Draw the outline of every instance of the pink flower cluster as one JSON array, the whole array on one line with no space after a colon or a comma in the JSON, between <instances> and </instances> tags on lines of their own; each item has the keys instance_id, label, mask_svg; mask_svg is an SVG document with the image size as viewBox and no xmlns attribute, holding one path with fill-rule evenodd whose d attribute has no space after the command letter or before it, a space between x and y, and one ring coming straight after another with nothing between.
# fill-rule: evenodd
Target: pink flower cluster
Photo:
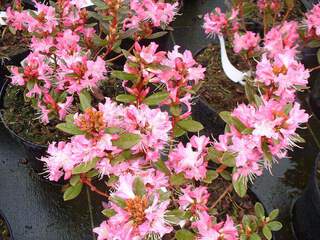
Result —
<instances>
[{"instance_id":1,"label":"pink flower cluster","mask_svg":"<svg viewBox=\"0 0 320 240\"><path fill-rule=\"evenodd\" d=\"M211 217L207 212L204 211L199 213L199 220L198 220L192 224L198 231L199 232L199 236L197 239L201 240L205 240L209 239L216 240L222 239L227 240L235 240L239 239L238 236L238 231L232 219L228 216L225 222L221 222L216 224L214 224Z\"/></svg>"},{"instance_id":2,"label":"pink flower cluster","mask_svg":"<svg viewBox=\"0 0 320 240\"><path fill-rule=\"evenodd\" d=\"M190 141L185 148L181 142L180 142L176 148L176 149L171 152L170 151L168 165L174 172L179 173L184 173L186 178L191 179L200 180L205 178L207 170L207 162L205 159L207 152L207 146L209 142L209 138L202 136L201 137L193 136Z\"/></svg>"},{"instance_id":3,"label":"pink flower cluster","mask_svg":"<svg viewBox=\"0 0 320 240\"><path fill-rule=\"evenodd\" d=\"M167 113L163 112L159 109L151 109L145 105L142 105L138 108L132 105L127 107L117 104L107 97L104 104L99 104L98 110L91 108L83 114L74 114L74 123L84 133L72 137L70 142L51 143L48 150L49 157L42 157L41 161L45 162L50 181L58 181L64 173L64 179L69 179L74 168L80 164L87 163L95 158L99 158L97 165L98 170L102 176L113 174L129 169L135 165L130 166L130 162L126 162L118 165L113 165L112 161L115 157L123 152L120 148L113 144L113 140L117 140L121 134L117 133L106 133L105 129L112 128L121 129L126 132L139 135L141 139L137 144L131 147L132 154L138 156L143 153L144 158L138 157L137 163L142 164L148 161L157 160L169 139L169 132L172 127Z\"/></svg>"},{"instance_id":4,"label":"pink flower cluster","mask_svg":"<svg viewBox=\"0 0 320 240\"><path fill-rule=\"evenodd\" d=\"M27 10L21 11L13 11L9 8L7 11L9 24L19 30L24 30L32 35L30 47L30 54L23 62L21 67L12 67L12 84L24 86L29 90L26 96L37 100L39 109L42 116L41 120L45 124L49 122L50 118L57 116L62 120L66 115L73 102L73 93L79 94L83 90L89 90L97 86L100 81L104 80L107 72L104 60L101 57L93 58L90 51L91 42L95 32L94 28L85 26L86 20L86 15L85 10L79 9L77 5L68 0L59 3L56 8L36 2L36 11L32 12Z\"/></svg>"},{"instance_id":5,"label":"pink flower cluster","mask_svg":"<svg viewBox=\"0 0 320 240\"><path fill-rule=\"evenodd\" d=\"M166 219L166 214L168 211L170 200L161 200L160 195L160 191L167 191L165 187L169 186L168 178L162 175L162 178L154 177L160 172L154 171L143 172L143 171L133 175L129 173L124 175L119 176L119 180L114 187L114 191L111 195L111 199L121 199L125 205L124 209L112 200L104 207L113 211L115 214L92 231L98 234L98 240L125 239L143 239L146 237L162 237L166 234L171 232L174 229ZM142 194L135 194L134 183L138 178L143 184L146 192ZM161 190L157 189L161 186Z\"/></svg>"},{"instance_id":6,"label":"pink flower cluster","mask_svg":"<svg viewBox=\"0 0 320 240\"><path fill-rule=\"evenodd\" d=\"M220 152L229 152L235 154L236 166L236 170L232 178L236 180L242 177L249 177L262 174L262 165L270 169L274 157L279 159L285 157L288 149L292 148L297 140L296 130L302 124L308 121L308 115L301 109L300 104L295 102L295 91L305 88L308 82L309 73L297 59L297 43L298 35L296 22L285 22L281 25L273 28L266 34L264 48L265 52L256 67L255 84L260 89L261 95L258 102L252 103L248 105L242 104L232 111L231 116L240 121L241 125L231 124L230 131L220 136L215 145L216 150Z\"/></svg>"},{"instance_id":7,"label":"pink flower cluster","mask_svg":"<svg viewBox=\"0 0 320 240\"><path fill-rule=\"evenodd\" d=\"M220 35L224 33L226 31L227 27L231 25L232 30L234 31L238 30L239 26L239 25L237 21L238 11L237 9L232 9L232 12L230 17L229 17L224 13L222 13L221 9L217 7L213 12L205 14L204 19L204 23L203 27L205 31L205 33L211 35L209 36L216 35Z\"/></svg>"},{"instance_id":8,"label":"pink flower cluster","mask_svg":"<svg viewBox=\"0 0 320 240\"><path fill-rule=\"evenodd\" d=\"M175 16L177 12L178 2L172 3L174 4L166 3L161 1L149 0L130 0L130 6L131 12L129 16L124 21L123 25L124 29L135 29L133 28L139 29L140 25L147 23L152 25L150 26L158 28L165 26L169 24L173 21Z\"/></svg>"},{"instance_id":9,"label":"pink flower cluster","mask_svg":"<svg viewBox=\"0 0 320 240\"><path fill-rule=\"evenodd\" d=\"M315 5L314 5L312 9L306 13L306 22L308 30L309 35L314 36L314 35L318 37L320 36L320 5L319 3Z\"/></svg>"},{"instance_id":10,"label":"pink flower cluster","mask_svg":"<svg viewBox=\"0 0 320 240\"><path fill-rule=\"evenodd\" d=\"M237 32L234 34L234 38L233 42L234 50L235 53L239 53L244 50L245 51L251 52L251 53L258 50L259 48L260 36L254 32L248 31L241 35Z\"/></svg>"},{"instance_id":11,"label":"pink flower cluster","mask_svg":"<svg viewBox=\"0 0 320 240\"><path fill-rule=\"evenodd\" d=\"M124 67L124 71L141 77L140 81L147 87L143 90L139 89L137 85L127 86L128 82L123 83L127 91L133 95L140 101L150 92L150 88L146 85L149 83L164 84L169 95L169 99L162 103L165 104L183 104L187 106L187 111L179 118L187 118L191 113L191 105L192 95L187 91L190 90L202 80L204 79L204 75L205 69L195 61L190 51L186 50L182 53L179 52L179 46L174 46L173 51L169 52L157 51L158 45L153 42L150 45L141 47L138 43L135 44L134 55L130 55L127 62Z\"/></svg>"}]
</instances>

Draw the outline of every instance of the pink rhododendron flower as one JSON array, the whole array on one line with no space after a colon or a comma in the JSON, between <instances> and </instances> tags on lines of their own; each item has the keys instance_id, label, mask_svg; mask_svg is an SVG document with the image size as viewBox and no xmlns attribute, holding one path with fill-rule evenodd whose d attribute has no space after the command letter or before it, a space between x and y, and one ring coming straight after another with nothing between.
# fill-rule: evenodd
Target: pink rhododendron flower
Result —
<instances>
[{"instance_id":1,"label":"pink rhododendron flower","mask_svg":"<svg viewBox=\"0 0 320 240\"><path fill-rule=\"evenodd\" d=\"M298 23L294 21L289 21L291 22L285 22L282 24L272 28L266 35L264 39L265 40L264 44L264 48L269 52L267 53L271 55L269 56L273 56L280 53L289 50L287 49L295 48L296 41L297 41L299 37L298 28Z\"/></svg>"},{"instance_id":2,"label":"pink rhododendron flower","mask_svg":"<svg viewBox=\"0 0 320 240\"><path fill-rule=\"evenodd\" d=\"M208 201L208 199L210 195L206 187L198 187L194 188L191 186L187 186L185 189L181 189L183 195L179 197L178 204L179 202L180 207L184 210L188 208L194 213L200 211L204 211L208 210L206 205Z\"/></svg>"},{"instance_id":3,"label":"pink rhododendron flower","mask_svg":"<svg viewBox=\"0 0 320 240\"><path fill-rule=\"evenodd\" d=\"M205 158L207 151L206 147L209 142L209 138L202 136L200 137L194 136L189 140L191 141L184 146L182 143L179 143L176 149L169 154L169 160L168 165L174 172L179 173L184 173L185 177L189 179L194 179L198 180L202 179L206 176L207 168L207 162Z\"/></svg>"},{"instance_id":4,"label":"pink rhododendron flower","mask_svg":"<svg viewBox=\"0 0 320 240\"><path fill-rule=\"evenodd\" d=\"M139 28L139 25L146 21L150 22L153 27L159 27L162 25L167 25L172 22L177 11L178 2L172 4L158 1L150 0L130 0L130 8L132 12L130 16L124 20L124 25L122 26L126 29L131 28Z\"/></svg>"},{"instance_id":5,"label":"pink rhododendron flower","mask_svg":"<svg viewBox=\"0 0 320 240\"><path fill-rule=\"evenodd\" d=\"M51 33L58 24L55 10L53 7L42 4L35 1L36 10L34 18L33 16L28 19L28 31L31 32L46 32Z\"/></svg>"},{"instance_id":6,"label":"pink rhododendron flower","mask_svg":"<svg viewBox=\"0 0 320 240\"><path fill-rule=\"evenodd\" d=\"M315 4L311 10L306 13L306 21L308 29L308 32L311 37L314 33L318 38L320 35L320 4L318 3L319 4Z\"/></svg>"},{"instance_id":7,"label":"pink rhododendron flower","mask_svg":"<svg viewBox=\"0 0 320 240\"><path fill-rule=\"evenodd\" d=\"M68 96L67 98L66 96L66 101L63 103L58 103L59 108L58 112L60 121L61 120L63 120L68 113L72 105L74 99L73 96Z\"/></svg>"},{"instance_id":8,"label":"pink rhododendron flower","mask_svg":"<svg viewBox=\"0 0 320 240\"><path fill-rule=\"evenodd\" d=\"M226 14L222 13L220 8L216 7L214 12L205 14L204 19L204 23L203 28L205 29L205 33L211 35L213 35L218 34L216 35L222 34L222 33L227 25L228 24L228 20L226 16Z\"/></svg>"},{"instance_id":9,"label":"pink rhododendron flower","mask_svg":"<svg viewBox=\"0 0 320 240\"><path fill-rule=\"evenodd\" d=\"M236 227L234 224L233 220L228 216L225 222L221 222L217 224L213 224L211 217L209 216L207 212L204 211L199 213L199 220L196 221L191 225L198 230L199 236L197 239L202 240L217 240L221 239L230 240L237 240L238 238L238 232Z\"/></svg>"},{"instance_id":10,"label":"pink rhododendron flower","mask_svg":"<svg viewBox=\"0 0 320 240\"><path fill-rule=\"evenodd\" d=\"M257 51L259 48L259 44L260 38L258 34L248 31L244 33L246 34L240 35L236 32L234 35L233 46L234 44L234 50L237 54L238 53L242 51L246 51L250 52Z\"/></svg>"},{"instance_id":11,"label":"pink rhododendron flower","mask_svg":"<svg viewBox=\"0 0 320 240\"><path fill-rule=\"evenodd\" d=\"M16 29L17 30L23 30L26 26L30 17L30 16L27 11L20 11L22 12L12 10L11 6L6 9L7 19L8 25L9 25Z\"/></svg>"}]
</instances>

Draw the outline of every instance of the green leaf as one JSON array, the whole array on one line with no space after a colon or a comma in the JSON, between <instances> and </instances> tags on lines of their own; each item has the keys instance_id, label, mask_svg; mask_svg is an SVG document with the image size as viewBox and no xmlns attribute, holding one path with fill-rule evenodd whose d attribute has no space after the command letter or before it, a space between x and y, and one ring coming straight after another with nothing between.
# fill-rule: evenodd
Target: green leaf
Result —
<instances>
[{"instance_id":1,"label":"green leaf","mask_svg":"<svg viewBox=\"0 0 320 240\"><path fill-rule=\"evenodd\" d=\"M97 8L101 10L105 10L109 8L108 6L104 1L100 0L91 0L94 5L98 7Z\"/></svg>"},{"instance_id":2,"label":"green leaf","mask_svg":"<svg viewBox=\"0 0 320 240\"><path fill-rule=\"evenodd\" d=\"M132 74L121 71L112 71L111 75L117 78L122 80L126 80L133 81L133 82L137 81L138 77L137 75Z\"/></svg>"},{"instance_id":3,"label":"green leaf","mask_svg":"<svg viewBox=\"0 0 320 240\"><path fill-rule=\"evenodd\" d=\"M283 226L282 225L279 221L271 221L273 222L269 222L267 225L271 231L277 231L281 230Z\"/></svg>"},{"instance_id":4,"label":"green leaf","mask_svg":"<svg viewBox=\"0 0 320 240\"><path fill-rule=\"evenodd\" d=\"M215 162L220 163L220 161L219 161L222 156L223 153L218 151L214 148L213 147L209 147L208 150L207 159L211 160Z\"/></svg>"},{"instance_id":5,"label":"green leaf","mask_svg":"<svg viewBox=\"0 0 320 240\"><path fill-rule=\"evenodd\" d=\"M213 182L211 181L214 181L219 175L216 171L212 170L208 170L206 176L204 180L203 180L204 182L209 184Z\"/></svg>"},{"instance_id":6,"label":"green leaf","mask_svg":"<svg viewBox=\"0 0 320 240\"><path fill-rule=\"evenodd\" d=\"M65 201L71 200L77 197L81 192L83 185L81 182L78 182L75 186L71 186L67 188L63 195L64 202Z\"/></svg>"},{"instance_id":7,"label":"green leaf","mask_svg":"<svg viewBox=\"0 0 320 240\"><path fill-rule=\"evenodd\" d=\"M116 146L122 149L129 149L134 146L138 144L139 143L141 139L140 135L131 133L122 133L124 134L120 134L118 139L112 141L114 146Z\"/></svg>"},{"instance_id":8,"label":"green leaf","mask_svg":"<svg viewBox=\"0 0 320 240\"><path fill-rule=\"evenodd\" d=\"M180 116L181 112L181 108L180 105L174 105L170 107L170 112L173 116L178 117L176 116Z\"/></svg>"},{"instance_id":9,"label":"green leaf","mask_svg":"<svg viewBox=\"0 0 320 240\"><path fill-rule=\"evenodd\" d=\"M316 48L320 47L320 41L318 40L312 40L308 42L307 45L308 47L312 48Z\"/></svg>"},{"instance_id":10,"label":"green leaf","mask_svg":"<svg viewBox=\"0 0 320 240\"><path fill-rule=\"evenodd\" d=\"M159 159L158 161L154 163L154 167L158 170L166 174L166 175L170 175L170 171L167 166L163 160Z\"/></svg>"},{"instance_id":11,"label":"green leaf","mask_svg":"<svg viewBox=\"0 0 320 240\"><path fill-rule=\"evenodd\" d=\"M231 175L229 171L226 170L220 173L221 178L222 176L225 180L230 181L232 179Z\"/></svg>"},{"instance_id":12,"label":"green leaf","mask_svg":"<svg viewBox=\"0 0 320 240\"><path fill-rule=\"evenodd\" d=\"M241 234L240 236L240 240L248 240L247 236L245 234Z\"/></svg>"},{"instance_id":13,"label":"green leaf","mask_svg":"<svg viewBox=\"0 0 320 240\"><path fill-rule=\"evenodd\" d=\"M170 183L175 186L179 186L185 184L187 182L186 178L185 178L183 173L178 173L180 174L174 174L170 176Z\"/></svg>"},{"instance_id":14,"label":"green leaf","mask_svg":"<svg viewBox=\"0 0 320 240\"><path fill-rule=\"evenodd\" d=\"M80 130L77 126L71 123L61 123L57 125L56 124L56 128L57 128L62 131L72 135L80 135L84 134L84 132Z\"/></svg>"},{"instance_id":15,"label":"green leaf","mask_svg":"<svg viewBox=\"0 0 320 240\"><path fill-rule=\"evenodd\" d=\"M145 195L146 191L144 183L140 177L136 177L133 182L133 190L134 194L141 197Z\"/></svg>"},{"instance_id":16,"label":"green leaf","mask_svg":"<svg viewBox=\"0 0 320 240\"><path fill-rule=\"evenodd\" d=\"M267 143L265 142L263 142L262 145L263 154L265 159L266 160L270 162L272 162L273 158L272 159L272 155L270 151Z\"/></svg>"},{"instance_id":17,"label":"green leaf","mask_svg":"<svg viewBox=\"0 0 320 240\"><path fill-rule=\"evenodd\" d=\"M116 196L113 196L110 198L110 202L111 201L119 206L119 207L124 208L126 207L126 202L125 200L121 198Z\"/></svg>"},{"instance_id":18,"label":"green leaf","mask_svg":"<svg viewBox=\"0 0 320 240\"><path fill-rule=\"evenodd\" d=\"M105 216L109 218L115 215L116 215L116 214L115 210L111 209L105 209L102 211L100 212Z\"/></svg>"},{"instance_id":19,"label":"green leaf","mask_svg":"<svg viewBox=\"0 0 320 240\"><path fill-rule=\"evenodd\" d=\"M107 45L108 43L108 41L104 39L102 39L98 36L94 36L93 38L93 42L95 46L99 47L103 47Z\"/></svg>"},{"instance_id":20,"label":"green leaf","mask_svg":"<svg viewBox=\"0 0 320 240\"><path fill-rule=\"evenodd\" d=\"M251 233L249 240L261 240L261 238L257 233L253 233L252 235Z\"/></svg>"},{"instance_id":21,"label":"green leaf","mask_svg":"<svg viewBox=\"0 0 320 240\"><path fill-rule=\"evenodd\" d=\"M98 176L100 173L95 169L94 169L90 170L90 171L86 173L86 177L91 178Z\"/></svg>"},{"instance_id":22,"label":"green leaf","mask_svg":"<svg viewBox=\"0 0 320 240\"><path fill-rule=\"evenodd\" d=\"M176 231L175 236L176 239L179 240L190 240L195 239L195 234L188 230L184 229L179 229L181 230Z\"/></svg>"},{"instance_id":23,"label":"green leaf","mask_svg":"<svg viewBox=\"0 0 320 240\"><path fill-rule=\"evenodd\" d=\"M231 113L227 111L223 111L219 113L220 116L227 124L232 125L236 127L238 131L242 132L243 131L247 128L246 127L238 118L231 116Z\"/></svg>"},{"instance_id":24,"label":"green leaf","mask_svg":"<svg viewBox=\"0 0 320 240\"><path fill-rule=\"evenodd\" d=\"M234 189L236 192L240 197L244 197L246 195L247 189L247 183L244 178L240 177L237 181L233 182L233 185Z\"/></svg>"},{"instance_id":25,"label":"green leaf","mask_svg":"<svg viewBox=\"0 0 320 240\"><path fill-rule=\"evenodd\" d=\"M272 221L278 217L279 213L279 209L274 209L274 211L273 209L269 215L269 220Z\"/></svg>"},{"instance_id":26,"label":"green leaf","mask_svg":"<svg viewBox=\"0 0 320 240\"><path fill-rule=\"evenodd\" d=\"M186 220L186 219L188 216L185 211L178 209L172 209L174 210L170 210L165 213L165 219L169 222L178 225L181 221Z\"/></svg>"},{"instance_id":27,"label":"green leaf","mask_svg":"<svg viewBox=\"0 0 320 240\"><path fill-rule=\"evenodd\" d=\"M265 211L263 205L261 203L257 202L254 207L255 212L256 216L260 218L261 220L265 215Z\"/></svg>"},{"instance_id":28,"label":"green leaf","mask_svg":"<svg viewBox=\"0 0 320 240\"><path fill-rule=\"evenodd\" d=\"M266 225L265 225L262 230L263 234L267 239L267 240L271 240L272 238L272 233L268 226Z\"/></svg>"},{"instance_id":29,"label":"green leaf","mask_svg":"<svg viewBox=\"0 0 320 240\"><path fill-rule=\"evenodd\" d=\"M245 84L245 90L246 96L249 102L251 103L255 102L255 100L254 96L256 92L254 88L247 82Z\"/></svg>"},{"instance_id":30,"label":"green leaf","mask_svg":"<svg viewBox=\"0 0 320 240\"><path fill-rule=\"evenodd\" d=\"M167 92L158 92L154 94L146 98L145 98L143 102L148 105L150 106L154 106L159 104L165 100L169 95L169 93Z\"/></svg>"},{"instance_id":31,"label":"green leaf","mask_svg":"<svg viewBox=\"0 0 320 240\"><path fill-rule=\"evenodd\" d=\"M75 186L80 180L80 175L76 175L72 176L69 182L70 182L71 186Z\"/></svg>"},{"instance_id":32,"label":"green leaf","mask_svg":"<svg viewBox=\"0 0 320 240\"><path fill-rule=\"evenodd\" d=\"M90 93L88 91L84 90L82 91L81 91L79 95L80 103L80 104L82 111L86 110L86 109L91 107L92 98Z\"/></svg>"},{"instance_id":33,"label":"green leaf","mask_svg":"<svg viewBox=\"0 0 320 240\"><path fill-rule=\"evenodd\" d=\"M74 114L68 114L65 118L66 123L73 124L74 122Z\"/></svg>"},{"instance_id":34,"label":"green leaf","mask_svg":"<svg viewBox=\"0 0 320 240\"><path fill-rule=\"evenodd\" d=\"M111 161L112 166L116 166L115 165L127 160L131 159L133 156L130 150L125 150L119 154L111 160Z\"/></svg>"},{"instance_id":35,"label":"green leaf","mask_svg":"<svg viewBox=\"0 0 320 240\"><path fill-rule=\"evenodd\" d=\"M233 153L228 152L224 152L222 156L222 160L221 160L223 164L229 167L234 167L235 165L235 159L236 155Z\"/></svg>"},{"instance_id":36,"label":"green leaf","mask_svg":"<svg viewBox=\"0 0 320 240\"><path fill-rule=\"evenodd\" d=\"M204 128L202 124L199 122L195 121L191 119L185 119L187 120L182 120L177 123L178 126L182 129L189 132L198 132Z\"/></svg>"},{"instance_id":37,"label":"green leaf","mask_svg":"<svg viewBox=\"0 0 320 240\"><path fill-rule=\"evenodd\" d=\"M123 130L120 128L112 127L107 128L105 129L105 133L112 134L117 134L122 132Z\"/></svg>"},{"instance_id":38,"label":"green leaf","mask_svg":"<svg viewBox=\"0 0 320 240\"><path fill-rule=\"evenodd\" d=\"M116 100L120 102L126 103L130 103L136 101L136 97L132 95L126 94L121 94L117 96L116 95Z\"/></svg>"},{"instance_id":39,"label":"green leaf","mask_svg":"<svg viewBox=\"0 0 320 240\"><path fill-rule=\"evenodd\" d=\"M154 33L153 34L145 38L148 39L155 39L163 36L167 34L169 32L165 31L162 31Z\"/></svg>"},{"instance_id":40,"label":"green leaf","mask_svg":"<svg viewBox=\"0 0 320 240\"><path fill-rule=\"evenodd\" d=\"M317 58L319 65L320 63L320 49L318 49L317 52Z\"/></svg>"},{"instance_id":41,"label":"green leaf","mask_svg":"<svg viewBox=\"0 0 320 240\"><path fill-rule=\"evenodd\" d=\"M111 186L118 181L119 177L115 175L110 175L108 181L107 180L106 185L110 187Z\"/></svg>"},{"instance_id":42,"label":"green leaf","mask_svg":"<svg viewBox=\"0 0 320 240\"><path fill-rule=\"evenodd\" d=\"M187 132L178 126L176 125L175 124L173 131L174 135L176 138L181 136L185 134Z\"/></svg>"},{"instance_id":43,"label":"green leaf","mask_svg":"<svg viewBox=\"0 0 320 240\"><path fill-rule=\"evenodd\" d=\"M97 158L96 156L95 158L88 162L84 163L82 163L77 166L73 169L72 174L78 174L85 173L89 171L96 166L96 165L99 160L98 156Z\"/></svg>"}]
</instances>

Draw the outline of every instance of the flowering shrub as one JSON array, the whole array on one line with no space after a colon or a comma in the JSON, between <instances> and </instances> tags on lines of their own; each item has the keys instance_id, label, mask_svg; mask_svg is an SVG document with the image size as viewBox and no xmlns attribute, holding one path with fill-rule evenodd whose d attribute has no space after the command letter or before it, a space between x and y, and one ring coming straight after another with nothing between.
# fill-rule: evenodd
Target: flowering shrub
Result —
<instances>
[{"instance_id":1,"label":"flowering shrub","mask_svg":"<svg viewBox=\"0 0 320 240\"><path fill-rule=\"evenodd\" d=\"M140 35L148 27L158 27L172 21L177 5L160 2L131 0L130 13L125 19L121 27L135 35L135 42L131 49L121 51L127 60L122 70L108 70L112 76L120 79L126 92L117 96L115 101L107 97L95 107L87 91L94 89L106 74L106 57L110 49L109 45L103 48L107 52L91 51L96 38L93 28L88 28L79 20L84 13L77 4L70 2L56 13L52 7L37 4L38 12L10 12L9 22L18 29L26 29L37 34L32 39L32 52L26 60L24 69L13 68L13 83L29 87L28 97L39 96L38 106L43 112L43 121L47 122L53 108L65 122L57 124L57 128L72 135L68 141L52 142L48 149L48 155L41 158L45 165L48 178L53 181L65 180L69 181L64 193L64 200L71 200L78 196L84 185L105 198L103 214L107 217L94 231L98 236L98 240L113 239L160 239L166 236L180 240L187 239L223 239L227 240L272 238L272 231L279 231L282 225L276 220L278 209L266 215L263 206L257 202L253 215L244 215L241 222L227 215L223 221L215 210L216 203L212 203L208 186L215 183L215 179L224 174L231 174L230 184L225 194L233 189L241 198L246 194L249 181L262 174L264 169L270 169L274 163L287 155L287 151L303 140L296 132L301 125L307 122L309 117L296 100L296 92L306 88L309 72L299 61L297 57L299 44L298 23L284 19L279 25L270 27L265 21L263 39L256 33L247 31L243 23L243 6L235 6L230 13L222 13L219 8L205 15L204 29L209 36L225 34L234 44L234 50L248 61L251 72L247 75L245 88L249 104L241 103L231 112L221 112L220 116L226 123L225 132L214 140L202 135L192 135L186 143L179 137L187 133L197 133L204 127L198 122L193 120L191 114L192 100L204 77L205 69L195 61L190 51L179 52L179 46L174 46L172 51L158 51L158 45L154 42L143 46L139 43ZM280 11L279 1L257 1L260 12ZM68 17L59 18L51 17L64 12L70 6L80 14L76 22ZM81 108L69 115L68 110L74 100L74 95L79 95ZM105 190L98 189L94 184L96 180L106 181ZM107 35L107 42L115 43L120 35L116 34ZM316 5L306 16L310 20L317 10ZM54 94L60 96L64 93L64 101L57 102ZM110 1L99 2L100 11ZM20 14L36 19L24 21ZM254 66L249 63L254 56L257 62ZM309 35L314 26L310 23L307 31ZM56 33L60 25L64 30ZM58 6L66 1L58 1Z\"/></svg>"},{"instance_id":2,"label":"flowering shrub","mask_svg":"<svg viewBox=\"0 0 320 240\"><path fill-rule=\"evenodd\" d=\"M122 24L128 25L129 17L120 12L130 7L121 0L113 1L95 1L96 5L95 11L89 11L82 7L85 2L68 0L60 0L51 7L35 1L36 10L24 10L18 3L15 10L7 8L7 22L12 29L23 31L30 36L30 54L23 62L21 67L12 67L12 84L26 87L26 97L31 99L35 108L41 112L41 120L45 125L52 119L58 118L63 121L68 112L77 110L78 101L85 100L98 91L102 82L107 80L108 67L105 60L109 61L109 55L112 51L120 52L118 57L121 56L120 42L126 37L130 37L133 33L122 30ZM148 2L131 0L130 4L133 10L137 11L137 17L134 21L135 25L130 25L130 29L137 28L152 19L153 24L149 25L148 33L140 33L139 39L150 36L159 24L154 22L158 17L158 10L161 9L166 16L161 18L161 24L163 28L172 21L176 11L177 4L157 3L152 0ZM145 6L149 9L148 13L144 10ZM99 22L99 28L95 27Z\"/></svg>"}]
</instances>

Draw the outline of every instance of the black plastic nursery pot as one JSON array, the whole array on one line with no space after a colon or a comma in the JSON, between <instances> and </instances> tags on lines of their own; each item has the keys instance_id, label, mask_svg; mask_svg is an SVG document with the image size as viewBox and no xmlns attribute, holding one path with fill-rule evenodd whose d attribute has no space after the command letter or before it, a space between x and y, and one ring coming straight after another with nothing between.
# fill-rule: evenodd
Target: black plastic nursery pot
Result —
<instances>
[{"instance_id":1,"label":"black plastic nursery pot","mask_svg":"<svg viewBox=\"0 0 320 240\"><path fill-rule=\"evenodd\" d=\"M292 219L293 227L297 240L319 240L320 236L320 194L318 180L317 175L317 171L320 161L320 152L317 157L314 161L313 167L310 175L308 184L302 196L298 198L294 204L292 211Z\"/></svg>"},{"instance_id":2,"label":"black plastic nursery pot","mask_svg":"<svg viewBox=\"0 0 320 240\"><path fill-rule=\"evenodd\" d=\"M320 72L316 72L314 76L313 81L311 81L311 90L309 96L309 104L314 115L319 119L320 119L320 81L319 83L320 77Z\"/></svg>"},{"instance_id":3,"label":"black plastic nursery pot","mask_svg":"<svg viewBox=\"0 0 320 240\"><path fill-rule=\"evenodd\" d=\"M26 159L33 170L37 173L42 173L44 170L44 164L39 159L46 154L46 153L48 146L34 143L23 138L17 134L11 129L8 126L4 120L3 115L3 102L7 87L10 81L6 81L3 85L0 92L0 117L3 124L13 138L22 145L25 151L26 157Z\"/></svg>"},{"instance_id":4,"label":"black plastic nursery pot","mask_svg":"<svg viewBox=\"0 0 320 240\"><path fill-rule=\"evenodd\" d=\"M14 240L12 230L10 225L2 211L0 209L0 240Z\"/></svg>"}]
</instances>

